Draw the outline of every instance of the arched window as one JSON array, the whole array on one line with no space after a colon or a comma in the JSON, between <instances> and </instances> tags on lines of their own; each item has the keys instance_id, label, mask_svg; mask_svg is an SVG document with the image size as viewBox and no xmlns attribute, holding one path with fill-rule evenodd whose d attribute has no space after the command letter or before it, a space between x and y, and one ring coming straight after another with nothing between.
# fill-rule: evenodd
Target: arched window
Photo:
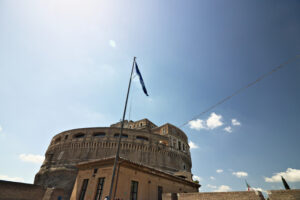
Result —
<instances>
[{"instance_id":1,"label":"arched window","mask_svg":"<svg viewBox=\"0 0 300 200\"><path fill-rule=\"evenodd\" d=\"M85 134L83 133L78 133L74 135L73 138L77 138L76 139L85 137Z\"/></svg>"},{"instance_id":2,"label":"arched window","mask_svg":"<svg viewBox=\"0 0 300 200\"><path fill-rule=\"evenodd\" d=\"M59 138L56 138L54 142L55 144L61 141L61 137L57 137Z\"/></svg>"},{"instance_id":3,"label":"arched window","mask_svg":"<svg viewBox=\"0 0 300 200\"><path fill-rule=\"evenodd\" d=\"M94 134L93 132L93 137L104 137L106 134L103 132L95 132Z\"/></svg>"},{"instance_id":4,"label":"arched window","mask_svg":"<svg viewBox=\"0 0 300 200\"><path fill-rule=\"evenodd\" d=\"M143 136L136 136L136 139L139 140L148 141L148 138Z\"/></svg>"},{"instance_id":5,"label":"arched window","mask_svg":"<svg viewBox=\"0 0 300 200\"><path fill-rule=\"evenodd\" d=\"M54 154L52 153L48 153L46 156L46 160L49 162L51 162L53 158Z\"/></svg>"},{"instance_id":6,"label":"arched window","mask_svg":"<svg viewBox=\"0 0 300 200\"><path fill-rule=\"evenodd\" d=\"M128 135L126 134L122 134L121 137L124 138L128 138ZM114 136L115 137L119 137L119 133L115 133Z\"/></svg>"}]
</instances>

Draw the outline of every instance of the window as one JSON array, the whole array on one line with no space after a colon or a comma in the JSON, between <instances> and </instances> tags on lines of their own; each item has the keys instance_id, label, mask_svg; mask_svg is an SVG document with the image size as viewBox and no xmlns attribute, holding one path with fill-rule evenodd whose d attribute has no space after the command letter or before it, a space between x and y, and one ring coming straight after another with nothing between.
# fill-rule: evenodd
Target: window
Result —
<instances>
[{"instance_id":1,"label":"window","mask_svg":"<svg viewBox=\"0 0 300 200\"><path fill-rule=\"evenodd\" d=\"M53 158L54 154L52 153L50 153L46 155L46 158L48 162L51 162Z\"/></svg>"},{"instance_id":2,"label":"window","mask_svg":"<svg viewBox=\"0 0 300 200\"><path fill-rule=\"evenodd\" d=\"M69 139L68 138L68 135L65 135L65 140Z\"/></svg>"},{"instance_id":3,"label":"window","mask_svg":"<svg viewBox=\"0 0 300 200\"><path fill-rule=\"evenodd\" d=\"M156 199L161 200L162 200L162 198L163 188L160 186L158 186L158 198Z\"/></svg>"},{"instance_id":4,"label":"window","mask_svg":"<svg viewBox=\"0 0 300 200\"><path fill-rule=\"evenodd\" d=\"M136 136L136 139L141 140L149 141L148 140L148 138L143 136Z\"/></svg>"},{"instance_id":5,"label":"window","mask_svg":"<svg viewBox=\"0 0 300 200\"><path fill-rule=\"evenodd\" d=\"M95 137L104 137L105 135L105 133L103 132L97 132L92 135Z\"/></svg>"},{"instance_id":6,"label":"window","mask_svg":"<svg viewBox=\"0 0 300 200\"><path fill-rule=\"evenodd\" d=\"M82 138L86 135L82 133L77 133L77 134L72 137L75 138Z\"/></svg>"},{"instance_id":7,"label":"window","mask_svg":"<svg viewBox=\"0 0 300 200\"><path fill-rule=\"evenodd\" d=\"M104 182L105 178L99 178L98 181L98 183L96 191L95 200L101 200L102 192L103 192Z\"/></svg>"},{"instance_id":8,"label":"window","mask_svg":"<svg viewBox=\"0 0 300 200\"><path fill-rule=\"evenodd\" d=\"M84 179L83 181L82 188L80 193L79 200L84 200L84 198L88 184L89 179Z\"/></svg>"},{"instance_id":9,"label":"window","mask_svg":"<svg viewBox=\"0 0 300 200\"><path fill-rule=\"evenodd\" d=\"M93 173L96 174L98 170L98 168L95 168Z\"/></svg>"},{"instance_id":10,"label":"window","mask_svg":"<svg viewBox=\"0 0 300 200\"><path fill-rule=\"evenodd\" d=\"M178 149L181 150L181 143L182 142L178 141Z\"/></svg>"},{"instance_id":11,"label":"window","mask_svg":"<svg viewBox=\"0 0 300 200\"><path fill-rule=\"evenodd\" d=\"M134 181L131 181L131 187L130 200L137 200L138 190L138 182Z\"/></svg>"},{"instance_id":12,"label":"window","mask_svg":"<svg viewBox=\"0 0 300 200\"><path fill-rule=\"evenodd\" d=\"M128 138L128 135L126 134L122 134L122 138ZM119 137L119 133L115 133L117 134L114 134L114 137Z\"/></svg>"},{"instance_id":13,"label":"window","mask_svg":"<svg viewBox=\"0 0 300 200\"><path fill-rule=\"evenodd\" d=\"M57 137L59 138L56 138L54 143L56 144L57 143L61 141L61 137Z\"/></svg>"}]
</instances>

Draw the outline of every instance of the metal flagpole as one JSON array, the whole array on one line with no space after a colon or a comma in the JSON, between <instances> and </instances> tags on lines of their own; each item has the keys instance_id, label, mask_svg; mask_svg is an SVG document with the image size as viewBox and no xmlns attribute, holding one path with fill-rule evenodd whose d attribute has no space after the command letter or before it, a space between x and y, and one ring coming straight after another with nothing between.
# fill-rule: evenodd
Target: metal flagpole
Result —
<instances>
[{"instance_id":1,"label":"metal flagpole","mask_svg":"<svg viewBox=\"0 0 300 200\"><path fill-rule=\"evenodd\" d=\"M111 184L109 194L109 200L111 200L113 187L114 183L115 174L116 172L116 168L118 161L119 158L120 144L122 136L123 129L124 125L124 123L126 112L128 99L131 85L132 76L135 63L136 57L134 57L133 64L132 63L132 68L129 82L127 94L125 104L123 115L122 122L121 120L121 125L120 134L119 134L117 150L115 158L113 170ZM117 187L117 184L116 185Z\"/></svg>"}]
</instances>

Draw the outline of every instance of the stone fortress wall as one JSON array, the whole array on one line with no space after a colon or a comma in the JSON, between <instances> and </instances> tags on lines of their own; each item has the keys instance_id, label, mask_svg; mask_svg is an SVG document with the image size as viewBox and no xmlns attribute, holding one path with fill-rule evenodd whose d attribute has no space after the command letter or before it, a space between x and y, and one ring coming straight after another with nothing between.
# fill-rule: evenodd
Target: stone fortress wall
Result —
<instances>
[{"instance_id":1,"label":"stone fortress wall","mask_svg":"<svg viewBox=\"0 0 300 200\"><path fill-rule=\"evenodd\" d=\"M111 157L115 155L117 148L117 144L121 123L116 123L109 127L87 128L76 129L65 131L54 136L45 154L45 160L35 178L35 184L51 187L64 188L68 195L70 195L76 178L77 172L76 165L80 162ZM126 120L122 136L120 156L129 160L167 172L191 180L191 169L192 165L187 137L180 129L170 124L166 124L158 127L147 119L143 119L135 122Z\"/></svg>"},{"instance_id":2,"label":"stone fortress wall","mask_svg":"<svg viewBox=\"0 0 300 200\"><path fill-rule=\"evenodd\" d=\"M61 189L53 188L49 188L37 185L16 182L6 181L0 180L0 200L56 200L64 196L64 191Z\"/></svg>"},{"instance_id":3,"label":"stone fortress wall","mask_svg":"<svg viewBox=\"0 0 300 200\"><path fill-rule=\"evenodd\" d=\"M210 192L190 193L164 193L162 199L163 200L266 200L260 191L237 191L235 192Z\"/></svg>"}]
</instances>

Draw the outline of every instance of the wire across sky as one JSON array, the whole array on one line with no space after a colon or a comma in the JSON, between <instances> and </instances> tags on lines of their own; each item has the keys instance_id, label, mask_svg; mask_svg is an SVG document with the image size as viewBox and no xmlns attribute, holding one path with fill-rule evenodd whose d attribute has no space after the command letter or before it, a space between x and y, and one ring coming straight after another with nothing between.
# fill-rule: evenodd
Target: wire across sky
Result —
<instances>
[{"instance_id":1,"label":"wire across sky","mask_svg":"<svg viewBox=\"0 0 300 200\"><path fill-rule=\"evenodd\" d=\"M265 78L269 76L280 69L281 69L292 62L296 60L300 57L300 54L289 59L285 62L277 66L270 71L260 76L254 81L253 81L237 90L233 93L227 96L213 105L209 107L203 111L199 114L195 116L190 120L187 121L181 125L179 126L182 127L188 124L189 122L194 120L198 118L208 112L212 110L216 107L222 104L230 99L235 96L252 86L259 82Z\"/></svg>"}]
</instances>

